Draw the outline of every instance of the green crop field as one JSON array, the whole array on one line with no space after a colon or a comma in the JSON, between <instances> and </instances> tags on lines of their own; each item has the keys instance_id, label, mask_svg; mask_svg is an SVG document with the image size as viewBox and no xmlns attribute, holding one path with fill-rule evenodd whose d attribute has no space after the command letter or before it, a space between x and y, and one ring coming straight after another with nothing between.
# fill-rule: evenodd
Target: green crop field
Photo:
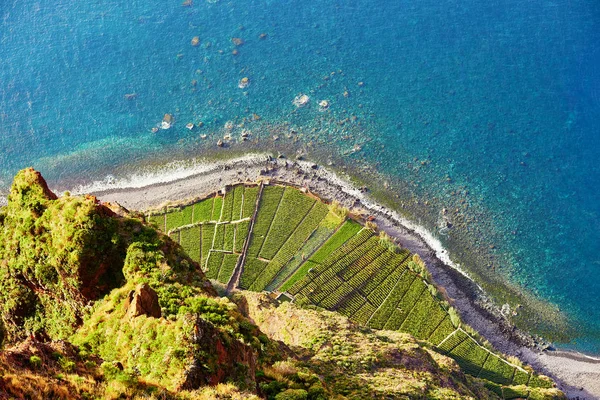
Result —
<instances>
[{"instance_id":1,"label":"green crop field","mask_svg":"<svg viewBox=\"0 0 600 400\"><path fill-rule=\"evenodd\" d=\"M516 369L515 373L513 377L513 384L518 385L529 385L529 381L531 375L526 372L519 369ZM494 371L494 370L490 368L490 371ZM487 370L487 365L486 368Z\"/></svg>"},{"instance_id":2,"label":"green crop field","mask_svg":"<svg viewBox=\"0 0 600 400\"><path fill-rule=\"evenodd\" d=\"M437 327L429 338L429 342L436 346L440 344L443 340L455 330L455 328L451 321L450 316L446 315L443 321Z\"/></svg>"},{"instance_id":3,"label":"green crop field","mask_svg":"<svg viewBox=\"0 0 600 400\"><path fill-rule=\"evenodd\" d=\"M238 185L233 188L234 199L232 207L232 213L231 220L233 221L241 219L243 198L244 192L244 185Z\"/></svg>"},{"instance_id":4,"label":"green crop field","mask_svg":"<svg viewBox=\"0 0 600 400\"><path fill-rule=\"evenodd\" d=\"M169 237L173 240L178 243L180 242L180 235L179 231L169 232Z\"/></svg>"},{"instance_id":5,"label":"green crop field","mask_svg":"<svg viewBox=\"0 0 600 400\"><path fill-rule=\"evenodd\" d=\"M211 220L214 198L210 198L206 199L194 204L193 219L193 223L206 222Z\"/></svg>"},{"instance_id":6,"label":"green crop field","mask_svg":"<svg viewBox=\"0 0 600 400\"><path fill-rule=\"evenodd\" d=\"M210 251L207 261L207 267L206 276L210 279L217 279L225 253L217 251Z\"/></svg>"},{"instance_id":7,"label":"green crop field","mask_svg":"<svg viewBox=\"0 0 600 400\"><path fill-rule=\"evenodd\" d=\"M231 224L225 224L224 241L223 248L224 250L233 252L234 243L235 231L235 225Z\"/></svg>"},{"instance_id":8,"label":"green crop field","mask_svg":"<svg viewBox=\"0 0 600 400\"><path fill-rule=\"evenodd\" d=\"M234 203L235 191L233 190L228 190L224 197L222 210L221 214L220 221L224 222L233 220L233 207Z\"/></svg>"},{"instance_id":9,"label":"green crop field","mask_svg":"<svg viewBox=\"0 0 600 400\"><path fill-rule=\"evenodd\" d=\"M225 253L223 259L222 265L218 274L217 280L223 283L227 284L229 281L236 266L239 256L238 254Z\"/></svg>"},{"instance_id":10,"label":"green crop field","mask_svg":"<svg viewBox=\"0 0 600 400\"><path fill-rule=\"evenodd\" d=\"M469 337L451 350L450 354L459 364L464 371L474 376L478 375L491 352L483 348L473 339Z\"/></svg>"},{"instance_id":11,"label":"green crop field","mask_svg":"<svg viewBox=\"0 0 600 400\"><path fill-rule=\"evenodd\" d=\"M240 288L248 289L260 274L266 267L268 263L265 261L250 257L247 257L245 263L244 268L242 274L240 278Z\"/></svg>"},{"instance_id":12,"label":"green crop field","mask_svg":"<svg viewBox=\"0 0 600 400\"><path fill-rule=\"evenodd\" d=\"M253 187L244 187L243 197L242 214L242 218L247 218L252 217L255 209L259 191L259 186Z\"/></svg>"},{"instance_id":13,"label":"green crop field","mask_svg":"<svg viewBox=\"0 0 600 400\"><path fill-rule=\"evenodd\" d=\"M362 229L361 225L351 220L347 220L340 228L311 258L312 262L319 263L326 259L329 255Z\"/></svg>"},{"instance_id":14,"label":"green crop field","mask_svg":"<svg viewBox=\"0 0 600 400\"><path fill-rule=\"evenodd\" d=\"M285 188L278 186L270 186L264 188L261 197L257 216L254 225L251 241L248 250L248 255L252 257L258 257L260 251L270 228L277 210Z\"/></svg>"},{"instance_id":15,"label":"green crop field","mask_svg":"<svg viewBox=\"0 0 600 400\"><path fill-rule=\"evenodd\" d=\"M334 211L340 208L330 207L295 188L276 185L237 185L228 188L224 196L216 195L187 206L154 212L147 217L148 221L170 235L206 272L208 278L228 284L234 276L239 276L238 286L244 290L285 292L286 297L303 304L310 304L341 313L356 323L375 329L397 330L431 342L436 350L455 359L465 372L484 379L505 398L522 394L528 388L547 388L553 383L509 362L483 347L460 327L460 321L448 311L449 305L439 299L427 275L420 273L410 252L386 242L354 220L338 216Z\"/></svg>"},{"instance_id":16,"label":"green crop field","mask_svg":"<svg viewBox=\"0 0 600 400\"><path fill-rule=\"evenodd\" d=\"M495 382L502 384L510 384L513 380L513 376L515 376L515 372L516 368L507 363L499 357L495 355L490 354L485 363L479 375L482 378L490 381ZM518 385L520 383L514 382ZM518 371L522 373L522 371Z\"/></svg>"},{"instance_id":17,"label":"green crop field","mask_svg":"<svg viewBox=\"0 0 600 400\"><path fill-rule=\"evenodd\" d=\"M247 238L249 233L250 223L249 221L244 221L234 225L235 227L234 251L235 252L240 254L243 250L244 244Z\"/></svg>"},{"instance_id":18,"label":"green crop field","mask_svg":"<svg viewBox=\"0 0 600 400\"><path fill-rule=\"evenodd\" d=\"M252 289L259 291L264 290L267 286L271 286L271 290L279 286L293 271L291 268L286 268L288 263L315 229L328 212L328 208L324 204L320 203L314 205L305 217L282 245L277 250L274 256L269 263L268 267L261 275L260 280L256 281Z\"/></svg>"},{"instance_id":19,"label":"green crop field","mask_svg":"<svg viewBox=\"0 0 600 400\"><path fill-rule=\"evenodd\" d=\"M164 232L165 230L165 215L166 214L163 213L159 214L151 215L148 219L151 224L156 226L159 229Z\"/></svg>"},{"instance_id":20,"label":"green crop field","mask_svg":"<svg viewBox=\"0 0 600 400\"><path fill-rule=\"evenodd\" d=\"M201 250L202 266L205 266L206 261L208 257L209 252L212 248L215 230L215 224L203 224L201 227Z\"/></svg>"},{"instance_id":21,"label":"green crop field","mask_svg":"<svg viewBox=\"0 0 600 400\"><path fill-rule=\"evenodd\" d=\"M383 329L389 319L396 309L398 304L412 284L416 277L414 274L404 273L399 280L395 275L398 274L395 270L389 280L394 284L388 289L387 294L382 292L382 296L374 299L367 298L373 304L382 304L377 311L371 318L368 324L371 327L377 329Z\"/></svg>"},{"instance_id":22,"label":"green crop field","mask_svg":"<svg viewBox=\"0 0 600 400\"><path fill-rule=\"evenodd\" d=\"M201 225L197 225L191 227L185 228L180 231L180 243L190 257L195 261L199 263L201 262Z\"/></svg>"},{"instance_id":23,"label":"green crop field","mask_svg":"<svg viewBox=\"0 0 600 400\"><path fill-rule=\"evenodd\" d=\"M224 249L225 235L225 231L227 224L217 224L215 230L214 239L212 247L213 249L222 250Z\"/></svg>"},{"instance_id":24,"label":"green crop field","mask_svg":"<svg viewBox=\"0 0 600 400\"><path fill-rule=\"evenodd\" d=\"M285 268L285 271L281 272L274 282L270 284L268 289L279 289L284 292L299 279L304 276L307 270L306 268L301 268L301 265L331 237L344 220L331 211L328 211L327 215L321 221L315 230L311 234L307 240L303 243L301 247L291 258ZM303 275L296 275L300 272ZM285 283L282 280L288 279ZM291 282L293 276L295 280Z\"/></svg>"},{"instance_id":25,"label":"green crop field","mask_svg":"<svg viewBox=\"0 0 600 400\"><path fill-rule=\"evenodd\" d=\"M281 247L310 210L315 203L315 200L308 197L296 189L288 187L285 190L278 208L269 229L259 253L259 258L272 259Z\"/></svg>"},{"instance_id":26,"label":"green crop field","mask_svg":"<svg viewBox=\"0 0 600 400\"><path fill-rule=\"evenodd\" d=\"M218 196L214 198L210 221L219 221L221 215L223 203L223 197Z\"/></svg>"}]
</instances>

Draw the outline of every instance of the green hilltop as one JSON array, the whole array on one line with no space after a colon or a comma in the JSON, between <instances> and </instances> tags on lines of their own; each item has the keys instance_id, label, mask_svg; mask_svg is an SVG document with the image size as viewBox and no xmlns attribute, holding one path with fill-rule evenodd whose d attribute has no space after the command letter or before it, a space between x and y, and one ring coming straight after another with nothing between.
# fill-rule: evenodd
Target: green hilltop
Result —
<instances>
[{"instance_id":1,"label":"green hilltop","mask_svg":"<svg viewBox=\"0 0 600 400\"><path fill-rule=\"evenodd\" d=\"M500 354L460 320L432 282L422 261L384 235L376 235L371 225L359 223L346 209L325 202L292 186L273 184L235 185L202 200L140 214L89 196L54 196L39 173L29 168L16 175L6 207L0 208L0 398L175 398L362 399L366 398L473 399L564 399L551 380Z\"/></svg>"}]
</instances>

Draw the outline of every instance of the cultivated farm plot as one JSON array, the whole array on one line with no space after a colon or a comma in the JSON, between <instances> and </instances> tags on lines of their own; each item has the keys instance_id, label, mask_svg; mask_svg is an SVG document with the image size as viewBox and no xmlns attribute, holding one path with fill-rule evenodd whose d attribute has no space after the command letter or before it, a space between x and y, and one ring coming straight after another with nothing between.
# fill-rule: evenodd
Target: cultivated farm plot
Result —
<instances>
[{"instance_id":1,"label":"cultivated farm plot","mask_svg":"<svg viewBox=\"0 0 600 400\"><path fill-rule=\"evenodd\" d=\"M202 260L201 253L201 227L202 226L198 225L193 226L181 229L180 234L180 243L188 255L195 261L201 264Z\"/></svg>"},{"instance_id":2,"label":"cultivated farm plot","mask_svg":"<svg viewBox=\"0 0 600 400\"><path fill-rule=\"evenodd\" d=\"M278 208L269 229L259 253L260 258L271 260L314 205L316 201L306 196L296 189L288 187L285 190Z\"/></svg>"},{"instance_id":3,"label":"cultivated farm plot","mask_svg":"<svg viewBox=\"0 0 600 400\"><path fill-rule=\"evenodd\" d=\"M261 291L271 285L276 286L288 277L291 271L285 268L288 263L326 215L328 211L327 206L320 202L312 205L310 210L283 243L276 251L268 266L254 284L251 290Z\"/></svg>"},{"instance_id":4,"label":"cultivated farm plot","mask_svg":"<svg viewBox=\"0 0 600 400\"><path fill-rule=\"evenodd\" d=\"M243 184L228 188L224 196L213 196L187 206L164 209L159 213L152 213L148 218L150 222L169 234L172 239L181 244L185 251L194 261L198 262L209 278L228 283L235 269L249 234L250 218L241 218L244 210L253 215L259 187L248 187L250 194L246 208L243 207L247 190Z\"/></svg>"},{"instance_id":5,"label":"cultivated farm plot","mask_svg":"<svg viewBox=\"0 0 600 400\"><path fill-rule=\"evenodd\" d=\"M210 198L206 199L194 204L193 223L207 222L211 220L213 206L214 204L214 198Z\"/></svg>"},{"instance_id":6,"label":"cultivated farm plot","mask_svg":"<svg viewBox=\"0 0 600 400\"><path fill-rule=\"evenodd\" d=\"M411 254L407 250L384 243L370 230L350 219L339 217L325 204L293 187L276 185L239 185L227 188L225 192L183 207L173 207L149 214L147 219L181 245L191 258L200 264L209 279L255 291L281 291L291 298L341 313L356 323L375 329L387 329L410 333L416 338L429 341L442 353L454 358L465 372L489 381L491 386L505 398L521 394L528 387L549 387L552 383L508 362L481 345L461 328L457 320L450 317L447 303L442 302L432 284L418 274Z\"/></svg>"},{"instance_id":7,"label":"cultivated farm plot","mask_svg":"<svg viewBox=\"0 0 600 400\"><path fill-rule=\"evenodd\" d=\"M263 189L260 200L258 212L254 225L250 245L248 249L248 256L257 258L259 254L272 223L284 191L284 188L279 186L268 186Z\"/></svg>"},{"instance_id":8,"label":"cultivated farm plot","mask_svg":"<svg viewBox=\"0 0 600 400\"><path fill-rule=\"evenodd\" d=\"M249 289L252 284L266 267L269 263L266 261L251 257L247 257L244 266L243 271L240 278L240 287L243 289Z\"/></svg>"},{"instance_id":9,"label":"cultivated farm plot","mask_svg":"<svg viewBox=\"0 0 600 400\"><path fill-rule=\"evenodd\" d=\"M478 375L487 359L490 354L490 352L482 347L473 339L469 337L450 351L450 355L455 359L464 371L474 376Z\"/></svg>"},{"instance_id":10,"label":"cultivated farm plot","mask_svg":"<svg viewBox=\"0 0 600 400\"><path fill-rule=\"evenodd\" d=\"M490 354L478 376L484 379L506 385L511 383L517 369L513 366L507 363L499 357L493 354ZM519 384L519 382L515 382L515 384ZM524 382L526 385L527 381Z\"/></svg>"},{"instance_id":11,"label":"cultivated farm plot","mask_svg":"<svg viewBox=\"0 0 600 400\"><path fill-rule=\"evenodd\" d=\"M292 257L285 268L267 288L267 290L276 290L285 291L295 283L299 279L304 276L307 270L301 271L301 275L296 276L301 269L302 264L330 238L335 233L337 228L344 222L342 218L337 215L333 212L329 210L326 216L321 221L317 227L297 252Z\"/></svg>"}]
</instances>

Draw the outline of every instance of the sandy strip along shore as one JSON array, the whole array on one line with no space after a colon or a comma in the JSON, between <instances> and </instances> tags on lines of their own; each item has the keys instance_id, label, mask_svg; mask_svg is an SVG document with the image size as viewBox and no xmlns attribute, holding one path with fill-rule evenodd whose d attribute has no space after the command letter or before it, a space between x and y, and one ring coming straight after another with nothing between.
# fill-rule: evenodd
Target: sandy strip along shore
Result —
<instances>
[{"instance_id":1,"label":"sandy strip along shore","mask_svg":"<svg viewBox=\"0 0 600 400\"><path fill-rule=\"evenodd\" d=\"M580 354L562 351L542 351L534 347L532 338L512 326L501 314L498 308L489 301L481 289L453 265L448 255L435 238L422 228L404 219L398 214L379 205L370 199L368 195L325 168L305 161L294 161L283 159L268 159L264 154L226 161L215 162L203 169L201 173L173 181L155 183L145 187L112 189L93 193L102 200L116 202L129 209L142 210L158 207L167 203L202 197L211 194L227 185L242 182L254 182L260 179L271 179L307 187L310 191L328 201L336 200L350 208L365 210L367 214L374 216L377 226L396 239L400 245L421 256L427 264L435 282L444 289L465 322L475 328L499 350L510 355L515 355L538 370L556 379L560 387L571 399L600 399L600 361Z\"/></svg>"}]
</instances>

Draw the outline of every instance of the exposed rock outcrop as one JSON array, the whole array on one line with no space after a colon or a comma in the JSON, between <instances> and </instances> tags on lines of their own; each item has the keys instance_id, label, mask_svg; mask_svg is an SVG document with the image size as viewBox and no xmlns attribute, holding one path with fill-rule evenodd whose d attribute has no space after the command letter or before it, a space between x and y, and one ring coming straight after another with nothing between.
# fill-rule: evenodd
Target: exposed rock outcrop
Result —
<instances>
[{"instance_id":1,"label":"exposed rock outcrop","mask_svg":"<svg viewBox=\"0 0 600 400\"><path fill-rule=\"evenodd\" d=\"M240 387L254 391L256 387L256 374L257 354L253 349L226 333L219 330L203 319L198 318L195 324L192 340L196 346L195 359L185 372L185 380L180 389L195 389L205 385L214 385L227 381L236 382Z\"/></svg>"},{"instance_id":2,"label":"exposed rock outcrop","mask_svg":"<svg viewBox=\"0 0 600 400\"><path fill-rule=\"evenodd\" d=\"M130 292L126 302L127 312L127 316L130 318L134 318L143 315L151 317L160 318L161 316L161 309L159 303L157 294L149 285L144 283L137 286L135 290Z\"/></svg>"}]
</instances>

